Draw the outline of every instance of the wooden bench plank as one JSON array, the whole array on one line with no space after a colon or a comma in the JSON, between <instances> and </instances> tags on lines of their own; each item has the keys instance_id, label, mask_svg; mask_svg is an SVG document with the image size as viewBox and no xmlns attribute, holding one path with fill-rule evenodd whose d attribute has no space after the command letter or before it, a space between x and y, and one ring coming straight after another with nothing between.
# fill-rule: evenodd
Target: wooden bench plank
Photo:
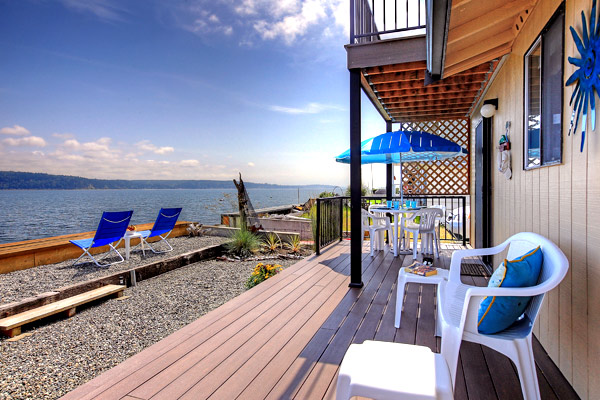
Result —
<instances>
[{"instance_id":1,"label":"wooden bench plank","mask_svg":"<svg viewBox=\"0 0 600 400\"><path fill-rule=\"evenodd\" d=\"M68 316L74 315L76 307L83 304L114 294L120 295L126 287L121 285L107 285L100 288L96 289L71 297L30 310L8 317L0 319L0 331L11 337L18 333L15 329L23 325L61 312L66 311Z\"/></svg>"}]
</instances>

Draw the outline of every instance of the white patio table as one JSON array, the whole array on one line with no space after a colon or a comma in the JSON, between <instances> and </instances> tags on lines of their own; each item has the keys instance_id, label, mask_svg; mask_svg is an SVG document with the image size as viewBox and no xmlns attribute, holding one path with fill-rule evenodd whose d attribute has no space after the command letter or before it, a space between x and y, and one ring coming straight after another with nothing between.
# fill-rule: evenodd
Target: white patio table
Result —
<instances>
[{"instance_id":1,"label":"white patio table","mask_svg":"<svg viewBox=\"0 0 600 400\"><path fill-rule=\"evenodd\" d=\"M395 258L400 254L408 254L413 252L406 249L404 242L400 249L398 245L399 241L399 219L402 225L404 222L404 215L407 214L411 215L423 207L407 208L398 208L400 209L389 208L384 204L375 204L369 206L369 211L375 213L384 215L389 213L394 215L393 234L394 236L392 245Z\"/></svg>"}]
</instances>

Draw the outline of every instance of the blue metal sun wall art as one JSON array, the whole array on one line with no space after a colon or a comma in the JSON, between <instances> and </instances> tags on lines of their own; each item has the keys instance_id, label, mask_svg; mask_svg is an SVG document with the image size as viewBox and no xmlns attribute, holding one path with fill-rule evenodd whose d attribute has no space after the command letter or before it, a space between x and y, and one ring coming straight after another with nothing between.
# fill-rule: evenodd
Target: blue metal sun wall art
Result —
<instances>
[{"instance_id":1,"label":"blue metal sun wall art","mask_svg":"<svg viewBox=\"0 0 600 400\"><path fill-rule=\"evenodd\" d=\"M587 118L588 103L591 105L591 126L593 131L595 131L595 122L596 117L595 108L595 92L600 94L600 23L596 24L596 0L593 0L593 4L591 12L589 30L588 28L585 16L584 11L581 12L582 24L582 39L571 25L570 29L574 42L582 58L568 57L569 62L577 67L574 73L570 76L565 85L568 86L576 82L576 86L571 97L570 106L575 99L569 130L569 136L572 130L575 135L580 115L583 109L582 129L581 130L582 135L580 151L583 151ZM577 113L574 129L573 126L573 121Z\"/></svg>"}]
</instances>

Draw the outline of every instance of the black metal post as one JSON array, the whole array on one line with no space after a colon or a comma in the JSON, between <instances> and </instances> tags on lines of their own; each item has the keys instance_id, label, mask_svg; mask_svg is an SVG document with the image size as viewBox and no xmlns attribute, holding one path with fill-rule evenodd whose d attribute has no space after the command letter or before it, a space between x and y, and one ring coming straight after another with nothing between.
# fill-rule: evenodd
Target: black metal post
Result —
<instances>
[{"instance_id":1,"label":"black metal post","mask_svg":"<svg viewBox=\"0 0 600 400\"><path fill-rule=\"evenodd\" d=\"M320 256L320 202L321 198L317 198L316 201L316 219L315 224L316 222L315 235L316 237L314 238L316 249L316 254Z\"/></svg>"},{"instance_id":2,"label":"black metal post","mask_svg":"<svg viewBox=\"0 0 600 400\"><path fill-rule=\"evenodd\" d=\"M339 235L339 239L340 241L343 240L343 214L344 204L344 200L341 196L339 199L340 206L339 204L339 226L340 230Z\"/></svg>"},{"instance_id":3,"label":"black metal post","mask_svg":"<svg viewBox=\"0 0 600 400\"><path fill-rule=\"evenodd\" d=\"M466 246L466 226L467 222L466 215L466 199L463 195L462 200L462 238L463 246Z\"/></svg>"},{"instance_id":4,"label":"black metal post","mask_svg":"<svg viewBox=\"0 0 600 400\"><path fill-rule=\"evenodd\" d=\"M387 164L386 167L386 200L391 200L393 196L393 164ZM393 128L392 127L392 122L390 121L386 121L386 132L391 132Z\"/></svg>"},{"instance_id":5,"label":"black metal post","mask_svg":"<svg viewBox=\"0 0 600 400\"><path fill-rule=\"evenodd\" d=\"M351 158L350 169L351 209L351 254L350 258L351 264L351 272L350 287L359 288L363 286L362 277L362 244L361 189L361 157L360 153L361 147L361 74L360 69L350 69L350 154Z\"/></svg>"}]
</instances>

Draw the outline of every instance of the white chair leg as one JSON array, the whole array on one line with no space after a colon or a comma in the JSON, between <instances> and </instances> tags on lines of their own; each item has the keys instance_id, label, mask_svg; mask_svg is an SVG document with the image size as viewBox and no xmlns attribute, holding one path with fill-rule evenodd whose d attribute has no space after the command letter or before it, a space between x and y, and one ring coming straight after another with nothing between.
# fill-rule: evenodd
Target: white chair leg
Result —
<instances>
[{"instance_id":1,"label":"white chair leg","mask_svg":"<svg viewBox=\"0 0 600 400\"><path fill-rule=\"evenodd\" d=\"M540 400L541 398L536 371L530 333L530 335L523 339L515 339L514 342L516 349L518 360L514 360L517 367L524 400Z\"/></svg>"},{"instance_id":2,"label":"white chair leg","mask_svg":"<svg viewBox=\"0 0 600 400\"><path fill-rule=\"evenodd\" d=\"M435 336L440 337L442 336L441 313L441 308L440 304L441 300L440 293L440 285L439 283L436 287L436 327Z\"/></svg>"},{"instance_id":3,"label":"white chair leg","mask_svg":"<svg viewBox=\"0 0 600 400\"><path fill-rule=\"evenodd\" d=\"M351 381L350 376L345 373L341 370L340 371L338 377L336 388L336 400L349 400L351 397Z\"/></svg>"},{"instance_id":4,"label":"white chair leg","mask_svg":"<svg viewBox=\"0 0 600 400\"><path fill-rule=\"evenodd\" d=\"M397 285L396 307L395 320L395 327L400 329L401 321L401 316L404 296L405 290L406 280L404 274L399 273Z\"/></svg>"},{"instance_id":5,"label":"white chair leg","mask_svg":"<svg viewBox=\"0 0 600 400\"><path fill-rule=\"evenodd\" d=\"M451 375L453 386L455 387L457 366L462 337L458 331L446 325L447 326L442 326L442 330L441 353L447 362Z\"/></svg>"},{"instance_id":6,"label":"white chair leg","mask_svg":"<svg viewBox=\"0 0 600 400\"><path fill-rule=\"evenodd\" d=\"M418 237L418 233L414 232L413 233L413 259L416 259L417 257L417 245L418 247L417 241Z\"/></svg>"},{"instance_id":7,"label":"white chair leg","mask_svg":"<svg viewBox=\"0 0 600 400\"><path fill-rule=\"evenodd\" d=\"M373 231L371 230L369 230L370 242L370 256L373 257L374 255L374 246L375 236Z\"/></svg>"}]
</instances>

